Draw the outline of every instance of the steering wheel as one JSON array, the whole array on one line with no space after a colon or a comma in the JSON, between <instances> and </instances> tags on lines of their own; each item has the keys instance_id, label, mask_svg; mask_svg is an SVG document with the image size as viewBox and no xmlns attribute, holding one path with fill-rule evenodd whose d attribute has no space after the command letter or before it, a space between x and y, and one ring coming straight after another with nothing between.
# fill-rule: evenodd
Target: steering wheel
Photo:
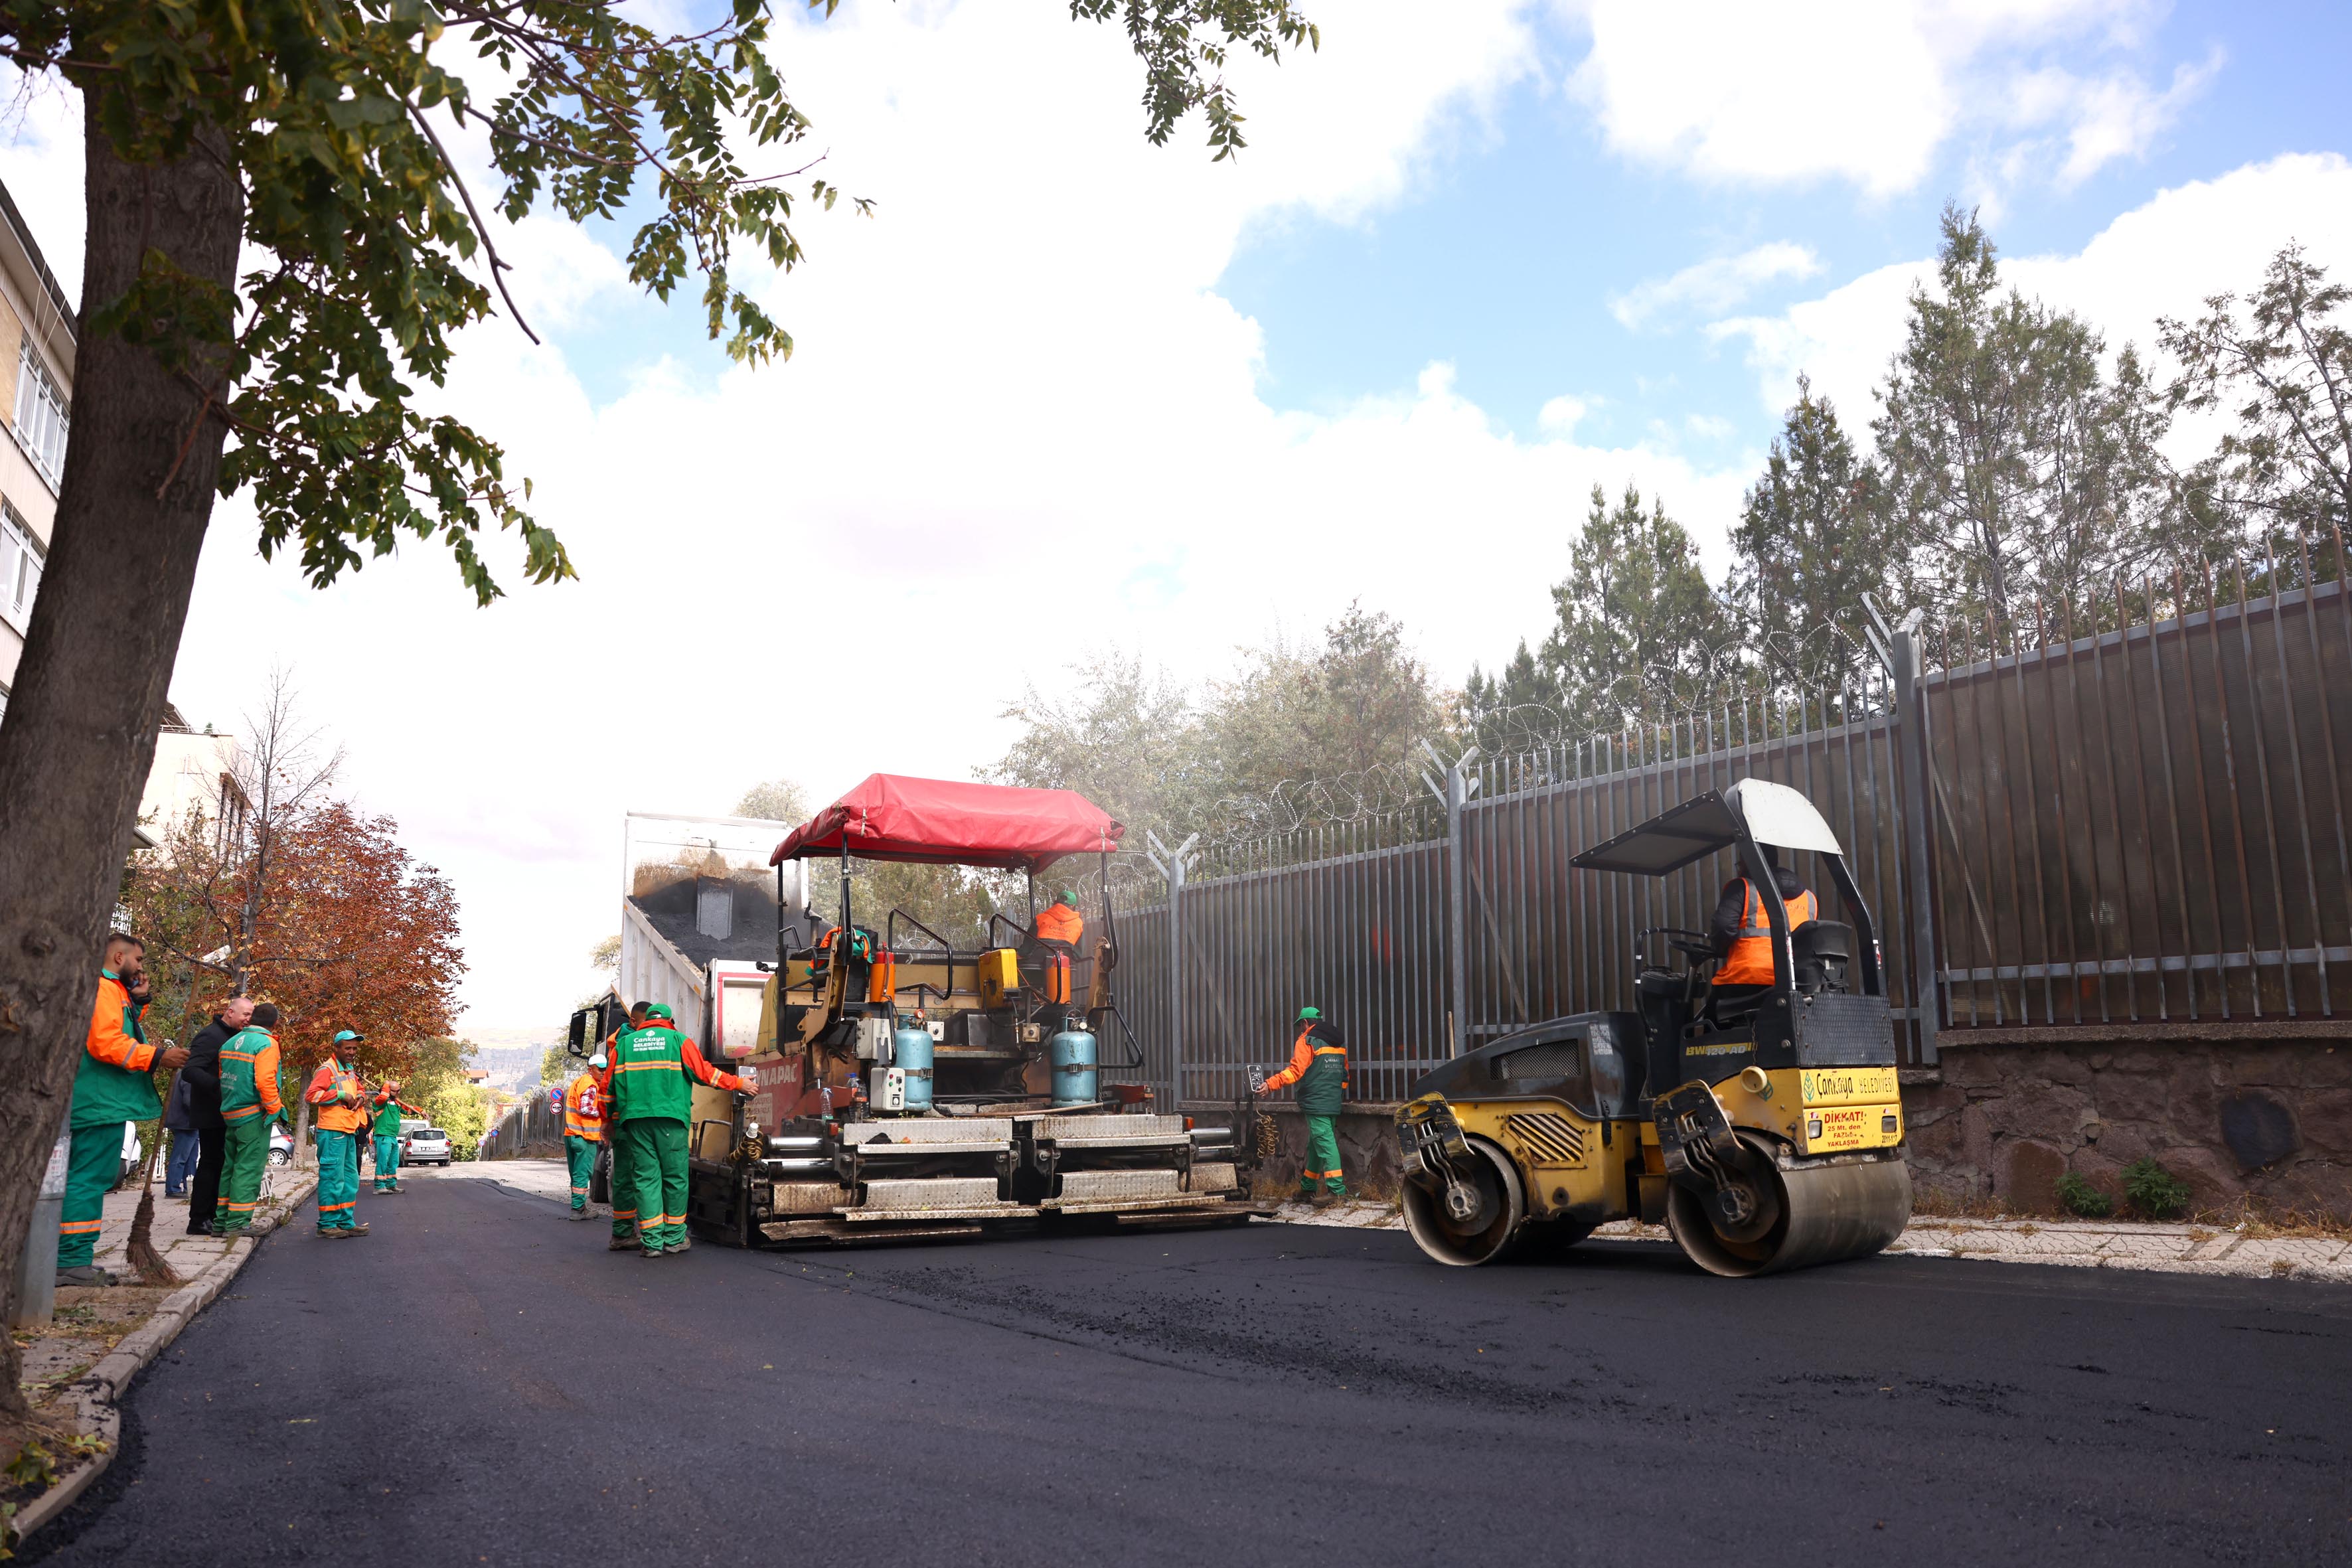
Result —
<instances>
[{"instance_id":1,"label":"steering wheel","mask_svg":"<svg viewBox=\"0 0 2352 1568\"><path fill-rule=\"evenodd\" d=\"M1715 956L1712 942L1707 933L1682 928L1651 928L1645 935L1654 934L1664 936L1671 948L1693 959L1708 959Z\"/></svg>"}]
</instances>

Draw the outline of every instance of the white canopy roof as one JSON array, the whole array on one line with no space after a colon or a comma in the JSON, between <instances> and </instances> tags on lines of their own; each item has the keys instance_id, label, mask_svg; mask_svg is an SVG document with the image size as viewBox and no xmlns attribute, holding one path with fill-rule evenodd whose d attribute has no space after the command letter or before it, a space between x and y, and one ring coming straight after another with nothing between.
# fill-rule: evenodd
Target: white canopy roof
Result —
<instances>
[{"instance_id":1,"label":"white canopy roof","mask_svg":"<svg viewBox=\"0 0 2352 1568\"><path fill-rule=\"evenodd\" d=\"M1575 857L1572 863L1581 868L1660 877L1738 843L1739 821L1759 844L1838 856L1843 853L1834 835L1811 804L1797 790L1769 781L1749 777L1720 792L1709 792L1679 805L1642 825Z\"/></svg>"}]
</instances>

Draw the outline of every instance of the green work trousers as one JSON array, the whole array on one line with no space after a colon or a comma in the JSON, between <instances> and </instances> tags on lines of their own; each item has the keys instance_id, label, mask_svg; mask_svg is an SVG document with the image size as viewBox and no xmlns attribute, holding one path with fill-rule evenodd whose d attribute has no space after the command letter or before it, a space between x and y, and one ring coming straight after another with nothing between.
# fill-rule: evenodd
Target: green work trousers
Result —
<instances>
[{"instance_id":1,"label":"green work trousers","mask_svg":"<svg viewBox=\"0 0 2352 1568\"><path fill-rule=\"evenodd\" d=\"M1307 1158L1300 1177L1300 1195L1311 1195L1318 1190L1332 1194L1344 1194L1345 1188L1334 1117L1309 1114L1303 1116L1307 1132Z\"/></svg>"},{"instance_id":2,"label":"green work trousers","mask_svg":"<svg viewBox=\"0 0 2352 1568\"><path fill-rule=\"evenodd\" d=\"M637 1240L639 1237L638 1209L634 1164L629 1143L621 1135L621 1124L607 1121L606 1133L611 1142L612 1157L607 1186L612 1205L612 1237L615 1240Z\"/></svg>"},{"instance_id":3,"label":"green work trousers","mask_svg":"<svg viewBox=\"0 0 2352 1568\"><path fill-rule=\"evenodd\" d=\"M220 1201L215 1219L215 1229L221 1231L243 1230L250 1226L258 1205L270 1146L269 1131L271 1117L259 1113L226 1122Z\"/></svg>"},{"instance_id":4,"label":"green work trousers","mask_svg":"<svg viewBox=\"0 0 2352 1568\"><path fill-rule=\"evenodd\" d=\"M570 1182L571 1208L576 1213L587 1208L589 1191L597 1146L594 1142L576 1135L568 1135L564 1138Z\"/></svg>"},{"instance_id":5,"label":"green work trousers","mask_svg":"<svg viewBox=\"0 0 2352 1568\"><path fill-rule=\"evenodd\" d=\"M687 1124L682 1121L659 1117L638 1117L621 1122L618 1148L627 1150L640 1242L646 1250L660 1250L686 1241L687 1170Z\"/></svg>"},{"instance_id":6,"label":"green work trousers","mask_svg":"<svg viewBox=\"0 0 2352 1568\"><path fill-rule=\"evenodd\" d=\"M374 1185L378 1192L390 1191L395 1184L401 1158L401 1140L397 1133L389 1135L379 1134L373 1138Z\"/></svg>"},{"instance_id":7,"label":"green work trousers","mask_svg":"<svg viewBox=\"0 0 2352 1568\"><path fill-rule=\"evenodd\" d=\"M120 1180L124 1123L114 1121L72 1128L68 1166L58 1249L58 1268L61 1270L91 1265L102 1221L104 1194Z\"/></svg>"},{"instance_id":8,"label":"green work trousers","mask_svg":"<svg viewBox=\"0 0 2352 1568\"><path fill-rule=\"evenodd\" d=\"M352 1228L356 1224L355 1209L359 1188L357 1155L359 1141L355 1132L322 1129L318 1131L319 1179L317 1191L318 1227L321 1232Z\"/></svg>"}]
</instances>

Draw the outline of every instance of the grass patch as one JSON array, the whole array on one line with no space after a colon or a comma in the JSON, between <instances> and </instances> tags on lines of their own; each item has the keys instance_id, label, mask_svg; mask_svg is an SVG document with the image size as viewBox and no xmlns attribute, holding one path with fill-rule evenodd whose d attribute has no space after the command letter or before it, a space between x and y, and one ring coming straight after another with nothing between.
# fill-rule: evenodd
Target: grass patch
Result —
<instances>
[{"instance_id":1,"label":"grass patch","mask_svg":"<svg viewBox=\"0 0 2352 1568\"><path fill-rule=\"evenodd\" d=\"M2061 1174L2055 1184L2055 1194L2060 1204L2070 1213L2084 1218L2104 1218L2112 1215L2115 1207L2114 1200L2078 1173L2070 1170Z\"/></svg>"},{"instance_id":2,"label":"grass patch","mask_svg":"<svg viewBox=\"0 0 2352 1568\"><path fill-rule=\"evenodd\" d=\"M2124 1168L2122 1177L2126 1200L2136 1212L2153 1220L2175 1219L2187 1212L2191 1194L2189 1186L2151 1156L2145 1156Z\"/></svg>"}]
</instances>

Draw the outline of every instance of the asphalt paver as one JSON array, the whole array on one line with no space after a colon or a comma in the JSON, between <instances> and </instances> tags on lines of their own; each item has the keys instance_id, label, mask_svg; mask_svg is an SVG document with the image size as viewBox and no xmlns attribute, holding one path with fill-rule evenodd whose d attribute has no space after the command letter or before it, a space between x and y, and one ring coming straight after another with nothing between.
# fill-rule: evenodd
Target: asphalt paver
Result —
<instances>
[{"instance_id":1,"label":"asphalt paver","mask_svg":"<svg viewBox=\"0 0 2352 1568\"><path fill-rule=\"evenodd\" d=\"M1295 1226L1057 1237L839 1252L747 1253L707 1245L656 1261L606 1250L604 1229L493 1183L416 1177L404 1195L362 1201L370 1237L332 1243L289 1226L131 1391L119 1462L27 1555L55 1564L1009 1563L1652 1563L1655 1562L1984 1563L2003 1553L2074 1563L2352 1563L2352 1286L1887 1258L1751 1281L1705 1277L1661 1245L1585 1246L1551 1260L1461 1271L1427 1263L1402 1234Z\"/></svg>"}]
</instances>

